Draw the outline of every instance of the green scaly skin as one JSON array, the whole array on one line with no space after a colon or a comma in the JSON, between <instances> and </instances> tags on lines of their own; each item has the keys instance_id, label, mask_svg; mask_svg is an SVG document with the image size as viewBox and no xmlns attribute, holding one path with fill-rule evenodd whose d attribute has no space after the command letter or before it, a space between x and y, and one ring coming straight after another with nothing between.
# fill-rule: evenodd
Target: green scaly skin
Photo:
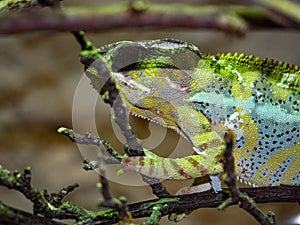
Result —
<instances>
[{"instance_id":1,"label":"green scaly skin","mask_svg":"<svg viewBox=\"0 0 300 225\"><path fill-rule=\"evenodd\" d=\"M300 171L299 167L300 153L300 76L299 67L280 62L239 54L204 55L192 44L181 41L164 39L145 42L120 42L105 46L99 49L99 53L112 65L113 78L116 83L125 105L132 114L152 121L174 130L187 139L194 145L194 149L198 154L178 159L162 158L146 150L146 157L123 157L124 171L135 171L161 179L186 179L199 177L207 175L217 175L223 171L223 154L225 147L223 136L230 129L235 136L233 153L235 158L235 167L239 180L250 185L257 186L300 185ZM213 184L215 191L219 188ZM95 80L91 83L96 86Z\"/></svg>"}]
</instances>

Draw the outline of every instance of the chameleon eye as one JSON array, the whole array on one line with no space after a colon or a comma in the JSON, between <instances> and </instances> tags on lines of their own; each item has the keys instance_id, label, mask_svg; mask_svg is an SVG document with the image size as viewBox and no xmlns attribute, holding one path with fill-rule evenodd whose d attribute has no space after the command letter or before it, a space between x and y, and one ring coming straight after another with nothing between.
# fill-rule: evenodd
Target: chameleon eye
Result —
<instances>
[{"instance_id":1,"label":"chameleon eye","mask_svg":"<svg viewBox=\"0 0 300 225\"><path fill-rule=\"evenodd\" d=\"M128 83L124 81L121 81L122 86L128 86Z\"/></svg>"},{"instance_id":2,"label":"chameleon eye","mask_svg":"<svg viewBox=\"0 0 300 225\"><path fill-rule=\"evenodd\" d=\"M132 89L136 89L131 83L126 81L127 80L121 80L120 83L123 87L128 87Z\"/></svg>"},{"instance_id":3,"label":"chameleon eye","mask_svg":"<svg viewBox=\"0 0 300 225\"><path fill-rule=\"evenodd\" d=\"M161 116L163 115L163 112L162 111L157 109L156 111L155 109L155 114Z\"/></svg>"},{"instance_id":4,"label":"chameleon eye","mask_svg":"<svg viewBox=\"0 0 300 225\"><path fill-rule=\"evenodd\" d=\"M203 151L208 147L207 143L203 144L198 147L201 151Z\"/></svg>"}]
</instances>

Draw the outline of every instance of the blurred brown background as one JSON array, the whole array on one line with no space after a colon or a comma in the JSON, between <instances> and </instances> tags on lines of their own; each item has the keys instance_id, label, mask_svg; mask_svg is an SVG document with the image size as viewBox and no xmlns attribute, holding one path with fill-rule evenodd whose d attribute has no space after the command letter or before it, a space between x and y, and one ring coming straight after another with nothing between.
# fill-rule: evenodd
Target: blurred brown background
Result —
<instances>
[{"instance_id":1,"label":"blurred brown background","mask_svg":"<svg viewBox=\"0 0 300 225\"><path fill-rule=\"evenodd\" d=\"M11 170L17 169L21 170L28 165L32 166L33 180L34 185L41 190L46 189L50 192L54 192L72 183L78 182L81 186L69 196L68 200L89 209L96 209L96 199L101 198L95 186L98 178L96 172L85 172L82 168L82 161L89 154L93 156L94 148L84 149L78 146L56 132L57 128L61 126L72 127L72 111L74 94L79 93L84 99L89 97L76 89L83 74L83 69L78 56L80 49L72 35L68 33L55 33L44 32L27 34L6 36L0 36L0 164ZM201 30L185 31L177 29L163 30L135 29L123 29L87 35L98 46L121 40L145 40L163 38L170 38L179 39L196 44L203 53L232 52L240 52L287 62L293 64L300 65L300 32L278 31L280 30L250 32L243 38L238 38L213 31ZM155 148L157 152L168 149L168 155L176 148L176 155L185 155L189 154L178 149L191 149L190 145L183 140L179 139L175 133L153 125L149 126L145 121L132 118L133 125L140 138L147 138L146 145L151 147L159 141L160 145ZM234 207L226 208L225 212L214 209L199 209L178 224L208 224L212 225L225 224L256 224L253 218L235 205ZM130 203L153 198L152 191L141 182L136 181L139 177L133 174L118 177L114 176L116 168L108 166L112 178L111 189L115 196L126 195ZM98 98L94 118L76 117L77 131L82 132L89 131L90 118L96 124L99 135L105 139L112 142L116 148L121 149L122 143L116 138L110 117L110 108ZM258 205L266 212L271 211L275 212L279 221L300 212L299 205L284 203ZM9 205L31 211L31 204L19 193L0 187L0 199ZM179 187L184 186L191 181L185 182L165 182L169 190L174 194ZM82 111L94 111L94 108L85 108L84 101L74 104L83 104ZM161 224L172 224L165 217Z\"/></svg>"}]
</instances>

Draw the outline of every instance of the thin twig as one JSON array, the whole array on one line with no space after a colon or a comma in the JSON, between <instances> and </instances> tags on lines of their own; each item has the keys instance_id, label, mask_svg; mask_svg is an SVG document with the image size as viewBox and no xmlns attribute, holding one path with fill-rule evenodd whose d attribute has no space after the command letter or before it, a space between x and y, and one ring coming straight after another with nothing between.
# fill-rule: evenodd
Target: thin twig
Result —
<instances>
[{"instance_id":1,"label":"thin twig","mask_svg":"<svg viewBox=\"0 0 300 225\"><path fill-rule=\"evenodd\" d=\"M73 219L78 219L88 215L88 211L84 209L71 204L72 203L62 203L57 207L50 204L44 196L45 192L43 193L36 188L31 184L31 171L30 167L25 168L23 173L16 171L12 173L8 170L0 166L0 185L12 189L19 191L21 193L29 200L33 203L33 211L35 215L40 214L50 218L66 219L64 218Z\"/></svg>"},{"instance_id":2,"label":"thin twig","mask_svg":"<svg viewBox=\"0 0 300 225\"><path fill-rule=\"evenodd\" d=\"M0 222L1 224L10 225L17 225L15 224L23 225L27 224L36 225L67 225L67 224L60 222L55 221L41 216L35 215L31 213L9 206L0 201Z\"/></svg>"},{"instance_id":3,"label":"thin twig","mask_svg":"<svg viewBox=\"0 0 300 225\"><path fill-rule=\"evenodd\" d=\"M57 207L61 205L64 198L65 197L71 192L75 190L75 189L79 187L80 186L76 183L72 185L70 185L62 189L57 193L53 193L49 194L47 190L44 190L43 194L47 201L51 204Z\"/></svg>"},{"instance_id":4,"label":"thin twig","mask_svg":"<svg viewBox=\"0 0 300 225\"><path fill-rule=\"evenodd\" d=\"M142 225L159 225L159 223L162 217L163 213L162 213L164 209L163 205L159 204L158 204L153 207L151 215L147 219Z\"/></svg>"},{"instance_id":5,"label":"thin twig","mask_svg":"<svg viewBox=\"0 0 300 225\"><path fill-rule=\"evenodd\" d=\"M106 84L107 84L107 88L109 93L109 97L106 102L110 104L113 109L115 122L117 123L121 130L123 135L125 138L129 148L125 148L126 153L130 156L144 156L143 148L140 141L136 137L128 121L127 113L125 108L120 97L119 92L110 76L109 72L104 68L104 65L101 66L102 63L97 62L97 65L93 64L93 68L94 66L98 72L104 79L108 80ZM150 185L154 194L159 197L166 197L170 195L164 186L160 182L159 180L142 175L143 180Z\"/></svg>"},{"instance_id":6,"label":"thin twig","mask_svg":"<svg viewBox=\"0 0 300 225\"><path fill-rule=\"evenodd\" d=\"M89 162L85 159L85 170L91 170L98 169L100 183L99 183L98 187L100 190L104 199L104 200L100 202L100 205L106 207L115 208L118 212L119 218L123 220L127 216L126 207L126 201L123 197L122 200L113 198L111 195L108 182L106 176L105 165L108 161L105 156L108 155L105 153L109 152L114 158L109 158L110 162L114 163L118 163L122 160L122 156L116 151L112 147L109 143L92 134L88 131L85 135L81 135L75 132L71 129L66 128L62 127L58 129L58 132L68 137L71 141L82 144L90 144L95 145L99 147L98 152L98 160L96 161Z\"/></svg>"},{"instance_id":7,"label":"thin twig","mask_svg":"<svg viewBox=\"0 0 300 225\"><path fill-rule=\"evenodd\" d=\"M110 143L93 134L89 132L88 132L83 135L80 134L70 129L63 127L58 128L58 132L64 135L70 139L73 142L80 144L90 145L94 145L99 147L103 146L112 158L106 160L113 160L113 163L110 164L113 164L120 163L122 160L123 156L116 151L111 145ZM96 163L91 167L97 168L97 167ZM89 163L88 161L85 163Z\"/></svg>"},{"instance_id":8,"label":"thin twig","mask_svg":"<svg viewBox=\"0 0 300 225\"><path fill-rule=\"evenodd\" d=\"M227 132L224 137L224 138L226 145L226 150L224 154L225 161L224 165L225 177L224 182L229 188L231 196L231 200L234 204L235 203L239 200L240 196L240 194L239 190L237 186L236 180L234 158L232 154L233 146L233 137L231 132Z\"/></svg>"},{"instance_id":9,"label":"thin twig","mask_svg":"<svg viewBox=\"0 0 300 225\"><path fill-rule=\"evenodd\" d=\"M225 163L224 167L225 173L225 177L224 182L229 187L230 197L219 206L218 208L222 209L232 204L238 203L241 208L242 208L250 214L262 225L275 225L275 221L274 214L270 213L266 215L256 206L255 201L246 194L241 192L240 191L237 185L236 178L235 174L234 159L232 152L233 148L233 136L231 132L226 133L224 138L226 145L226 150L224 155L225 159Z\"/></svg>"},{"instance_id":10,"label":"thin twig","mask_svg":"<svg viewBox=\"0 0 300 225\"><path fill-rule=\"evenodd\" d=\"M87 68L92 64L93 71L96 71L96 73L86 70L86 74L91 80L93 87L101 94L103 94L102 89L104 85L108 93L108 97L104 98L104 101L109 104L113 108L114 116L115 121L121 129L122 133L126 140L128 148L125 148L126 153L130 156L144 156L143 148L140 141L135 135L128 121L127 112L123 104L117 88L114 82L111 77L111 69L108 68L108 64L105 60L100 54L94 46L84 37L79 37L85 34L81 32L74 32L76 39L80 41L81 49L82 47L81 56L81 60L84 64L85 68ZM160 182L159 180L142 175L143 180L150 185L154 194L160 198L170 196L169 192L166 189ZM89 49L86 49L86 46L89 46Z\"/></svg>"},{"instance_id":11,"label":"thin twig","mask_svg":"<svg viewBox=\"0 0 300 225\"><path fill-rule=\"evenodd\" d=\"M97 165L99 177L100 185L99 183L98 187L101 192L104 199L100 204L101 206L110 207L114 208L115 206L112 195L111 195L109 186L108 182L106 178L106 174L105 165L104 156L106 152L106 149L102 147L104 146L100 146L98 150L98 154L97 155L98 161Z\"/></svg>"}]
</instances>

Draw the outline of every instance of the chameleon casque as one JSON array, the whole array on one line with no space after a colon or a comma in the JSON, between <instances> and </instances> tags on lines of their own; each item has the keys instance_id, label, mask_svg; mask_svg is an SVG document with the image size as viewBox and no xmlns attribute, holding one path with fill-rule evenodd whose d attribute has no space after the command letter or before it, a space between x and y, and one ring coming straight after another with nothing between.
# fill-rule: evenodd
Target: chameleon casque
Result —
<instances>
[{"instance_id":1,"label":"chameleon casque","mask_svg":"<svg viewBox=\"0 0 300 225\"><path fill-rule=\"evenodd\" d=\"M284 63L241 54L220 54L216 55L202 54L195 45L181 41L166 39L138 42L123 41L104 46L98 50L112 67L113 77L126 108L134 115L160 124L165 127L173 129L192 143L197 154L178 159L162 158L148 151L144 157L123 157L123 171L136 171L146 175L160 179L185 179L201 177L207 175L217 175L223 171L223 156L225 145L223 138L225 133L230 130L234 136L234 146L233 153L235 160L235 169L239 180L249 185L256 186L300 185L300 72L299 67ZM215 191L221 190L213 184Z\"/></svg>"}]
</instances>

